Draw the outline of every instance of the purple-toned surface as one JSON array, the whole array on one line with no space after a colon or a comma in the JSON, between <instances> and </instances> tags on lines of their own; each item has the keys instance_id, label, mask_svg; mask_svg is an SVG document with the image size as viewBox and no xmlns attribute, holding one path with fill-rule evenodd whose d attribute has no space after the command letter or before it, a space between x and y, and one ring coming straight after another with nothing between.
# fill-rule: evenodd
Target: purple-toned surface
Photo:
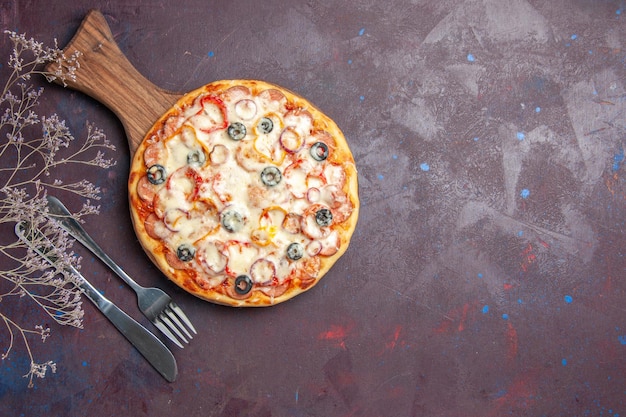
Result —
<instances>
[{"instance_id":1,"label":"purple-toned surface","mask_svg":"<svg viewBox=\"0 0 626 417\"><path fill-rule=\"evenodd\" d=\"M18 348L0 366L0 415L266 416L626 416L626 263L624 259L626 206L626 4L622 1L511 0L375 1L160 1L56 2L8 0L0 4L1 28L22 32L48 43L67 44L88 9L100 6L122 51L143 75L163 88L184 92L216 79L257 78L280 84L310 99L341 126L352 148L359 172L362 213L350 249L318 286L291 301L266 309L235 309L204 303L165 281L141 251L131 228L126 195L129 154L121 125L106 108L79 93L47 85L42 108L59 114L79 137L87 120L97 123L117 146L117 165L105 175L79 167L69 174L91 178L104 190L100 217L87 219L86 228L112 257L144 285L158 285L171 294L200 331L184 351L172 346L181 373L177 381L168 385L91 305L86 305L84 331L52 325L52 335L45 344L34 343L37 356L58 362L59 370L27 389L27 354ZM83 270L104 293L144 324L133 293L84 250L76 248L84 256ZM7 37L0 42L4 66L10 48Z\"/></svg>"}]
</instances>

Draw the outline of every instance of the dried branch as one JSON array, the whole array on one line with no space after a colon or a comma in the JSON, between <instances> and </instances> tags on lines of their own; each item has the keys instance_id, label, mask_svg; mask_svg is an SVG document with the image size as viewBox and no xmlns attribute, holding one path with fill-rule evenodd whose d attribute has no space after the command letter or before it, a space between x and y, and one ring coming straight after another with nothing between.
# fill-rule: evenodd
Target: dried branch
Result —
<instances>
[{"instance_id":1,"label":"dried branch","mask_svg":"<svg viewBox=\"0 0 626 417\"><path fill-rule=\"evenodd\" d=\"M92 205L91 201L100 199L100 189L85 179L67 183L53 177L54 169L62 165L83 165L108 169L116 162L105 158L105 152L115 149L100 129L88 123L86 137L79 144L59 115L41 115L35 111L45 89L33 87L31 79L35 75L42 75L49 81L75 79L75 72L79 67L79 53L66 57L56 45L51 48L21 34L6 31L14 47L8 60L10 74L1 90L0 99L0 227L8 228L17 223L25 220L42 231L44 237L54 245L56 264L54 269L17 238L0 245L0 281L9 289L0 294L0 321L8 335L8 343L0 357L3 361L8 358L18 340L24 344L31 362L30 368L24 377L29 378L29 387L33 387L33 378L44 378L48 371L56 372L56 364L52 361L36 362L30 346L30 337L37 335L45 342L50 333L50 328L35 324L31 330L5 312L10 301L18 303L20 308L27 309L34 305L39 307L59 324L82 328L83 311L80 290L72 274L58 274L70 265L80 269L80 259L71 250L73 240L53 221L47 219L46 193L50 190L60 190L72 193L85 199L82 210L72 215L78 220L87 215L98 213L99 207ZM57 62L60 69L51 74L42 68L49 62Z\"/></svg>"}]
</instances>

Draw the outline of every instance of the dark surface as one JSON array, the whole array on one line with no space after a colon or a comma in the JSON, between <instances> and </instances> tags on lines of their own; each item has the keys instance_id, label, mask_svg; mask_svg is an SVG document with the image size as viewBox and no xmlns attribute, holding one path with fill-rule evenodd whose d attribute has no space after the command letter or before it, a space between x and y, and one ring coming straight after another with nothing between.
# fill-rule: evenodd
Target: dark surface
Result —
<instances>
[{"instance_id":1,"label":"dark surface","mask_svg":"<svg viewBox=\"0 0 626 417\"><path fill-rule=\"evenodd\" d=\"M48 85L41 108L58 113L79 137L87 120L97 124L117 146L117 165L106 174L82 168L71 174L92 178L102 189L101 214L84 225L106 251L143 285L158 285L171 294L200 331L184 351L172 346L181 373L176 383L166 383L91 305L85 305L85 330L52 325L52 335L45 344L33 343L37 358L56 361L59 370L27 389L27 355L18 348L0 366L0 415L267 416L626 416L626 264L624 259L626 204L624 149L626 143L626 4L622 1L509 0L321 1L50 2L3 0L0 28L20 31L48 43L67 44L90 7L101 8L121 49L141 73L162 88L183 92L217 79L256 78L280 84L308 98L338 123L351 145L359 171L362 212L350 249L315 288L286 303L266 309L234 309L201 302L166 281L143 254L131 229L126 196L129 155L121 125L107 109L82 94ZM109 297L145 325L132 292L84 250L76 248L83 256L83 270ZM4 64L10 47L6 36L1 43Z\"/></svg>"}]
</instances>

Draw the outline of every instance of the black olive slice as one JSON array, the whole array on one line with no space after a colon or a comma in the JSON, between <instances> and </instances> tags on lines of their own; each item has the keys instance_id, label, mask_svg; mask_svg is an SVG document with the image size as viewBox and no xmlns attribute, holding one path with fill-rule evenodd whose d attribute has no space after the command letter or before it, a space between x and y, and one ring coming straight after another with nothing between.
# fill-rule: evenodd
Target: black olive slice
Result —
<instances>
[{"instance_id":1,"label":"black olive slice","mask_svg":"<svg viewBox=\"0 0 626 417\"><path fill-rule=\"evenodd\" d=\"M196 166L203 166L206 161L206 156L202 150L192 150L187 156L187 162L189 165Z\"/></svg>"},{"instance_id":2,"label":"black olive slice","mask_svg":"<svg viewBox=\"0 0 626 417\"><path fill-rule=\"evenodd\" d=\"M259 132L265 134L270 133L273 129L273 122L270 118L264 117L258 122L257 128Z\"/></svg>"},{"instance_id":3,"label":"black olive slice","mask_svg":"<svg viewBox=\"0 0 626 417\"><path fill-rule=\"evenodd\" d=\"M242 215L238 212L234 210L226 210L221 215L221 223L224 228L229 232L234 233L239 231L242 229L244 221Z\"/></svg>"},{"instance_id":4,"label":"black olive slice","mask_svg":"<svg viewBox=\"0 0 626 417\"><path fill-rule=\"evenodd\" d=\"M190 261L194 258L195 254L195 248L192 246L188 244L185 243L180 245L177 249L177 255L180 260L186 262Z\"/></svg>"},{"instance_id":5,"label":"black olive slice","mask_svg":"<svg viewBox=\"0 0 626 417\"><path fill-rule=\"evenodd\" d=\"M156 164L148 168L147 173L147 177L150 183L157 185L162 184L166 179L166 170L162 165Z\"/></svg>"},{"instance_id":6,"label":"black olive slice","mask_svg":"<svg viewBox=\"0 0 626 417\"><path fill-rule=\"evenodd\" d=\"M242 139L246 136L246 128L243 124L239 122L235 122L228 126L227 131L230 138L234 140L238 141Z\"/></svg>"},{"instance_id":7,"label":"black olive slice","mask_svg":"<svg viewBox=\"0 0 626 417\"><path fill-rule=\"evenodd\" d=\"M324 227L328 226L332 223L332 219L333 219L332 213L329 209L325 208L321 208L321 209L317 211L315 217L316 221L319 226Z\"/></svg>"},{"instance_id":8,"label":"black olive slice","mask_svg":"<svg viewBox=\"0 0 626 417\"><path fill-rule=\"evenodd\" d=\"M268 166L262 170L261 175L261 179L264 184L270 186L274 186L278 184L282 179L282 175L279 169L273 166Z\"/></svg>"},{"instance_id":9,"label":"black olive slice","mask_svg":"<svg viewBox=\"0 0 626 417\"><path fill-rule=\"evenodd\" d=\"M312 145L312 146L310 150L310 153L313 158L317 161L322 161L326 160L329 154L329 150L328 145L327 145L323 142L317 142Z\"/></svg>"},{"instance_id":10,"label":"black olive slice","mask_svg":"<svg viewBox=\"0 0 626 417\"><path fill-rule=\"evenodd\" d=\"M250 292L253 286L253 283L250 277L246 275L240 275L236 277L234 285L235 292L240 295L244 295Z\"/></svg>"},{"instance_id":11,"label":"black olive slice","mask_svg":"<svg viewBox=\"0 0 626 417\"><path fill-rule=\"evenodd\" d=\"M298 260L302 258L304 254L304 249L303 247L300 243L294 242L288 246L286 254L289 259L294 260Z\"/></svg>"}]
</instances>

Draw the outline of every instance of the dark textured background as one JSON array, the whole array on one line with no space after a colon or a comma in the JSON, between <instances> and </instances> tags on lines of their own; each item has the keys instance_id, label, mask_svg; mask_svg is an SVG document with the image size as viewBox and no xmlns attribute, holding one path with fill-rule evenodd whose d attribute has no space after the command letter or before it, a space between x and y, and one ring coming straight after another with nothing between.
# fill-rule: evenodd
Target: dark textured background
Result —
<instances>
[{"instance_id":1,"label":"dark textured background","mask_svg":"<svg viewBox=\"0 0 626 417\"><path fill-rule=\"evenodd\" d=\"M86 120L98 124L116 146L117 165L106 174L79 167L64 175L90 178L102 188L101 215L87 219L86 228L123 267L145 285L158 285L170 293L192 319L200 333L185 350L172 347L181 373L176 383L167 384L91 305L85 305L85 330L53 326L50 340L33 344L37 358L57 361L59 370L27 389L27 354L18 348L0 366L0 414L25 415L248 416L626 416L626 264L625 260L626 176L626 1L577 0L309 1L89 1L63 2L2 0L0 28L19 31L48 43L67 44L89 8L101 8L122 51L143 75L162 88L183 92L217 79L256 78L280 84L308 98L338 123L352 148L359 171L362 214L350 248L318 286L291 301L268 309L240 310L205 303L181 291L162 277L144 256L131 229L126 194L129 154L121 125L105 107L79 93L48 85L40 110L60 113L77 137L84 133ZM144 324L133 294L84 250L76 248L84 256L83 270L111 298ZM5 36L0 43L4 65L10 46Z\"/></svg>"}]
</instances>

